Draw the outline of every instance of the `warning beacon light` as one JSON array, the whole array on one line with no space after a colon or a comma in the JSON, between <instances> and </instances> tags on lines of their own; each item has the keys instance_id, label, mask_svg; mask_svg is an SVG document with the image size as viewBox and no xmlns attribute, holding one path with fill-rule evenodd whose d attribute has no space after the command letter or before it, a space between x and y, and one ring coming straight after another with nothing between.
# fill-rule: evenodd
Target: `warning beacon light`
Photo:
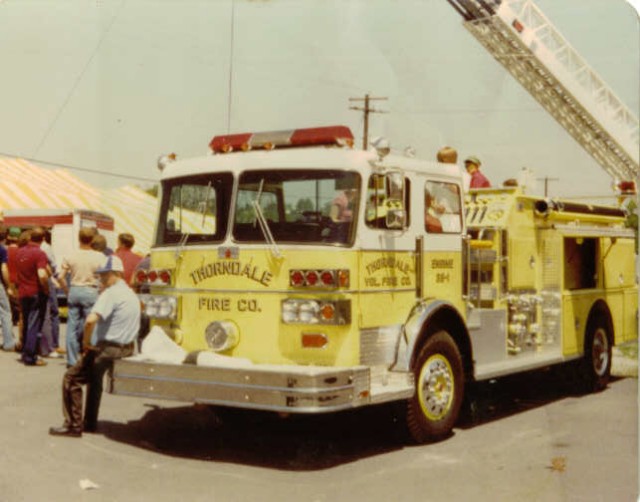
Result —
<instances>
[{"instance_id":1,"label":"warning beacon light","mask_svg":"<svg viewBox=\"0 0 640 502\"><path fill-rule=\"evenodd\" d=\"M209 145L211 150L214 154L223 153L229 153L235 151L246 151L258 149L271 150L275 148L331 145L352 147L354 142L353 134L347 126L333 126L301 129L253 133L246 133L216 136L212 139Z\"/></svg>"}]
</instances>

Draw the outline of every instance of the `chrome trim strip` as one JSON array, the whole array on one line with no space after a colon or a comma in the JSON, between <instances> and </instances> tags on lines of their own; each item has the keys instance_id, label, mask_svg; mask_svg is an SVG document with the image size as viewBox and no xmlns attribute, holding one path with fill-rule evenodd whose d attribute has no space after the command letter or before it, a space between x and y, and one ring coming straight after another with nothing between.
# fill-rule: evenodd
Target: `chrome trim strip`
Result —
<instances>
[{"instance_id":1,"label":"chrome trim strip","mask_svg":"<svg viewBox=\"0 0 640 502\"><path fill-rule=\"evenodd\" d=\"M124 379L152 381L167 382L186 383L205 386L213 385L223 387L227 387L239 389L275 391L288 393L311 394L315 395L328 392L351 390L355 389L354 385L345 385L337 387L305 387L301 388L278 386L272 386L245 384L215 381L202 381L184 378L152 377L122 373L118 373L117 379Z\"/></svg>"}]
</instances>

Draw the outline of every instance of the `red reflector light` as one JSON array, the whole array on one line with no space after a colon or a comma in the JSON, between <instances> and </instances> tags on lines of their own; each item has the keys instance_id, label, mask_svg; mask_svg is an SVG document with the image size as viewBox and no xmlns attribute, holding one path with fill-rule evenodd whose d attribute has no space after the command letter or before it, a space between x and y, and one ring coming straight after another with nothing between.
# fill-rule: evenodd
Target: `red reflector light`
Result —
<instances>
[{"instance_id":1,"label":"red reflector light","mask_svg":"<svg viewBox=\"0 0 640 502\"><path fill-rule=\"evenodd\" d=\"M302 333L302 346L305 348L322 348L328 344L328 340L325 334L319 333Z\"/></svg>"},{"instance_id":2,"label":"red reflector light","mask_svg":"<svg viewBox=\"0 0 640 502\"><path fill-rule=\"evenodd\" d=\"M304 282L304 276L302 272L298 270L290 272L290 284L293 286L301 286Z\"/></svg>"},{"instance_id":3,"label":"red reflector light","mask_svg":"<svg viewBox=\"0 0 640 502\"><path fill-rule=\"evenodd\" d=\"M332 272L328 271L323 271L325 272L322 272L320 277L323 284L329 286L334 284L335 282L334 274Z\"/></svg>"},{"instance_id":4,"label":"red reflector light","mask_svg":"<svg viewBox=\"0 0 640 502\"><path fill-rule=\"evenodd\" d=\"M293 287L323 289L332 289L349 287L350 283L350 275L348 269L326 269L322 270L312 269L291 269L289 272L289 285Z\"/></svg>"},{"instance_id":5,"label":"red reflector light","mask_svg":"<svg viewBox=\"0 0 640 502\"><path fill-rule=\"evenodd\" d=\"M307 284L312 286L316 284L317 283L319 278L317 272L313 271L308 271L306 275L306 280Z\"/></svg>"},{"instance_id":6,"label":"red reflector light","mask_svg":"<svg viewBox=\"0 0 640 502\"><path fill-rule=\"evenodd\" d=\"M163 270L159 272L159 277L162 282L166 284L169 284L171 279L171 275L169 271L167 270Z\"/></svg>"},{"instance_id":7,"label":"red reflector light","mask_svg":"<svg viewBox=\"0 0 640 502\"><path fill-rule=\"evenodd\" d=\"M158 275L157 271L153 270L150 270L148 274L148 281L154 283L152 282L156 282Z\"/></svg>"}]
</instances>

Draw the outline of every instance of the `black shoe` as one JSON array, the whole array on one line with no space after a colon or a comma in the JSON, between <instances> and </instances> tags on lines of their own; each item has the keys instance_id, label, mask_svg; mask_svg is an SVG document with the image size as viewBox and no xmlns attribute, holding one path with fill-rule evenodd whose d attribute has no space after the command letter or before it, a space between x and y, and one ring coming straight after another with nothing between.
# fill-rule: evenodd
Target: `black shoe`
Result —
<instances>
[{"instance_id":1,"label":"black shoe","mask_svg":"<svg viewBox=\"0 0 640 502\"><path fill-rule=\"evenodd\" d=\"M79 429L71 428L65 425L60 427L52 427L48 430L50 435L59 436L78 437L82 437L82 431Z\"/></svg>"},{"instance_id":2,"label":"black shoe","mask_svg":"<svg viewBox=\"0 0 640 502\"><path fill-rule=\"evenodd\" d=\"M97 424L91 424L85 423L83 427L83 432L90 433L96 433L97 431Z\"/></svg>"}]
</instances>

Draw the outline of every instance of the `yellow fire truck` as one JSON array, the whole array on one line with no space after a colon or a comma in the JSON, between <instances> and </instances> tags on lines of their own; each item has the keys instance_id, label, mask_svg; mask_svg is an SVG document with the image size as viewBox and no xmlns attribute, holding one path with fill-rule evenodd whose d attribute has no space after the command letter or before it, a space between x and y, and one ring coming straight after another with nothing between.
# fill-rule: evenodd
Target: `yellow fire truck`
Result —
<instances>
[{"instance_id":1,"label":"yellow fire truck","mask_svg":"<svg viewBox=\"0 0 640 502\"><path fill-rule=\"evenodd\" d=\"M355 150L350 129L338 126L291 131L215 136L211 142L212 155L184 160L164 159L160 205L150 269L137 278L151 289L142 299L153 327L138 356L115 363L111 388L117 394L291 413L323 413L392 401L406 401L406 428L418 443L445 437L456 423L466 384L575 360L591 390L604 388L610 376L612 346L637 338L638 297L634 268L634 233L625 226L625 213L618 208L572 203L529 196L519 187L465 191L459 167L389 154L388 149ZM167 345L174 358L153 349Z\"/></svg>"}]
</instances>

